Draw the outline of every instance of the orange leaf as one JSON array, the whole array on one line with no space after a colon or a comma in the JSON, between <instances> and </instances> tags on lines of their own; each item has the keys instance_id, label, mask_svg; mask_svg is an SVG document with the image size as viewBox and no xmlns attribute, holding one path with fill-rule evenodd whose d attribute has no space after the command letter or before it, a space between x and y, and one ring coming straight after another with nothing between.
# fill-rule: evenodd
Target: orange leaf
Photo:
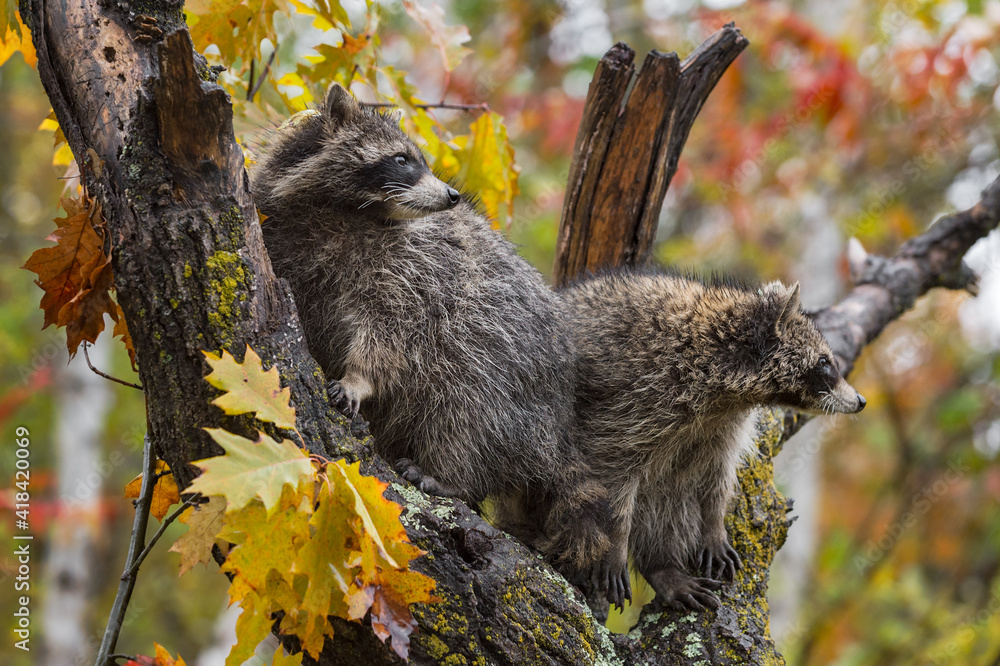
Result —
<instances>
[{"instance_id":1,"label":"orange leaf","mask_svg":"<svg viewBox=\"0 0 1000 666\"><path fill-rule=\"evenodd\" d=\"M185 666L184 660L179 657L175 660L170 656L168 651L160 645L154 642L156 657L151 657L139 655L135 659L125 662L125 666Z\"/></svg>"},{"instance_id":2,"label":"orange leaf","mask_svg":"<svg viewBox=\"0 0 1000 666\"><path fill-rule=\"evenodd\" d=\"M82 199L64 199L62 203L68 217L54 219L57 229L47 238L58 243L55 247L40 248L33 253L23 267L37 274L36 284L45 291L39 307L44 311L44 328L52 324L67 327L67 346L72 356L82 340L94 342L104 327L104 313L108 314L117 322L117 310L108 292L113 286L113 276L109 258L103 251L104 240L96 229L103 228L100 204Z\"/></svg>"},{"instance_id":3,"label":"orange leaf","mask_svg":"<svg viewBox=\"0 0 1000 666\"><path fill-rule=\"evenodd\" d=\"M94 230L86 211L79 200L62 200L69 217L54 219L57 229L46 239L58 242L55 247L42 248L34 252L22 268L37 273L39 278L36 282L45 292L40 305L45 314L44 327L57 323L59 311L79 292L83 282L82 267L100 252L101 239Z\"/></svg>"},{"instance_id":4,"label":"orange leaf","mask_svg":"<svg viewBox=\"0 0 1000 666\"><path fill-rule=\"evenodd\" d=\"M102 254L95 255L93 260L81 269L81 273L86 276L83 288L59 312L58 324L66 327L68 349L72 358L81 342L85 341L93 343L104 329L104 315L108 313L114 320L118 316L117 307L110 295L110 290L113 286L113 275L109 256Z\"/></svg>"},{"instance_id":5,"label":"orange leaf","mask_svg":"<svg viewBox=\"0 0 1000 666\"><path fill-rule=\"evenodd\" d=\"M159 478L154 487L150 513L160 520L168 513L170 506L181 501L177 486L172 474L166 474ZM139 498L141 490L142 476L141 474L127 484L124 491L124 498ZM157 461L155 471L158 474L169 471L169 467L164 461Z\"/></svg>"}]
</instances>

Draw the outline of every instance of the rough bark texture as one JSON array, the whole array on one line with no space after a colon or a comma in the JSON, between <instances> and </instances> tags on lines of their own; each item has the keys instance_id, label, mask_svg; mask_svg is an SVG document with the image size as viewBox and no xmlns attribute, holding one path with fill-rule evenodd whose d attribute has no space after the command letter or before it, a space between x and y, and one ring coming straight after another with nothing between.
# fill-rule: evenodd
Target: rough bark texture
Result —
<instances>
[{"instance_id":1,"label":"rough bark texture","mask_svg":"<svg viewBox=\"0 0 1000 666\"><path fill-rule=\"evenodd\" d=\"M327 404L322 376L306 349L289 290L274 278L264 247L233 130L229 100L194 54L177 2L131 4L86 0L66 5L47 0L21 0L21 14L30 27L39 58L39 73L74 154L87 157L83 169L90 191L101 199L112 238L116 289L137 349L150 433L160 454L184 482L191 476L186 462L219 452L200 430L205 426L242 427L245 422L225 419L209 402L216 394L204 381L203 350L229 349L240 357L247 343L278 368L297 406L299 427L310 450L363 459L368 472L392 481L392 497L405 504L404 521L413 540L428 552L415 566L436 579L441 603L413 608L420 626L411 647L411 663L586 664L781 664L769 635L766 594L768 566L787 533L786 504L774 487L770 456L796 421L767 416L758 441L761 454L740 473L741 491L726 521L730 536L745 564L717 612L685 615L650 606L629 636L614 636L595 624L579 593L523 546L495 530L460 502L430 498L403 484ZM640 260L648 255L659 207L689 128L712 86L746 42L733 27L726 27L678 67L676 55L651 54L641 86L651 97L632 95L622 115L617 112L632 74L630 49L620 44L600 65L578 142L561 236L562 278L610 263ZM995 192L989 205L955 220L956 233L936 242L912 240L902 261L913 268L921 288L877 277L898 264L879 264L861 297L853 295L822 315L827 330L846 330L841 360L851 362L864 344L926 288L950 281L960 253L997 222ZM337 636L326 646L320 664L399 663L366 626L336 622ZM629 191L596 189L605 180L627 180L609 167L624 168L633 149L645 157L628 172ZM652 104L653 97L673 109L653 119L635 118ZM590 232L590 210L605 210L599 238ZM576 255L569 268L566 242ZM613 255L601 254L603 245L616 248Z\"/></svg>"}]
</instances>

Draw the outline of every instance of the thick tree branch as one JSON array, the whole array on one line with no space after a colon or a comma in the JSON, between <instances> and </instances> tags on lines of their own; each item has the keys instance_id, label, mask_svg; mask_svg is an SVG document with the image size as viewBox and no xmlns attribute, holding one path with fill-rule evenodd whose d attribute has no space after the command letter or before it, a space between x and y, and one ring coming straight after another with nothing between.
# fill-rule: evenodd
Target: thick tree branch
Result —
<instances>
[{"instance_id":1,"label":"thick tree branch","mask_svg":"<svg viewBox=\"0 0 1000 666\"><path fill-rule=\"evenodd\" d=\"M941 218L922 234L909 240L890 258L866 255L857 266L858 278L853 289L841 301L816 313L816 322L830 342L845 375L849 373L865 345L875 339L889 323L911 308L918 297L935 287L967 290L974 294L978 293L978 278L964 262L963 257L975 242L986 235L1000 223L1000 177L983 191L981 200L971 208Z\"/></svg>"}]
</instances>

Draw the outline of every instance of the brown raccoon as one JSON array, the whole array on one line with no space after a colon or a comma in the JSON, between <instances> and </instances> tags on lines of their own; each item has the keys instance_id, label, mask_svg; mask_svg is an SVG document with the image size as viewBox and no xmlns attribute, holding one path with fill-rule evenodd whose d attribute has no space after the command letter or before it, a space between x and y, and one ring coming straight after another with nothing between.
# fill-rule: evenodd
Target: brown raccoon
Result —
<instances>
[{"instance_id":1,"label":"brown raccoon","mask_svg":"<svg viewBox=\"0 0 1000 666\"><path fill-rule=\"evenodd\" d=\"M330 399L352 417L360 407L369 421L378 452L426 492L459 497L477 507L487 496L494 499L499 525L540 549L566 573L577 578L608 553L610 511L604 486L594 480L571 441L576 355L561 301L467 198L432 174L422 153L400 129L398 117L361 106L338 84L327 92L325 108L281 129L251 174L257 205L267 217L261 228L276 273L290 283L311 350L328 378ZM626 592L628 571L623 564L597 583L618 604Z\"/></svg>"},{"instance_id":2,"label":"brown raccoon","mask_svg":"<svg viewBox=\"0 0 1000 666\"><path fill-rule=\"evenodd\" d=\"M687 277L653 272L622 272L584 281L561 292L572 311L572 326L579 354L576 442L609 490L615 518L616 567L626 562L628 545L635 567L669 606L696 610L719 605L715 592L742 564L729 542L723 520L734 491L738 464L751 450L758 407L785 406L815 413L859 413L866 401L839 375L831 349L810 318L800 310L798 284L790 289L776 282L755 289L720 280L705 283Z\"/></svg>"}]
</instances>

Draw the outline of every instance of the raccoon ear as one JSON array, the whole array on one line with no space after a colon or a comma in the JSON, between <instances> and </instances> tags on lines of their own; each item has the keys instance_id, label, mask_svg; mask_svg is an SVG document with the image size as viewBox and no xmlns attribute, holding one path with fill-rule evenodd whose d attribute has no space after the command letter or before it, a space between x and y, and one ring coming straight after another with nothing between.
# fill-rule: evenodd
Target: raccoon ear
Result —
<instances>
[{"instance_id":1,"label":"raccoon ear","mask_svg":"<svg viewBox=\"0 0 1000 666\"><path fill-rule=\"evenodd\" d=\"M358 103L345 88L335 81L330 86L327 91L325 98L325 111L328 117L333 123L338 125L346 123L355 118L361 109Z\"/></svg>"},{"instance_id":2,"label":"raccoon ear","mask_svg":"<svg viewBox=\"0 0 1000 666\"><path fill-rule=\"evenodd\" d=\"M792 319L801 310L800 299L800 284L797 282L788 290L776 323L776 332L780 335L784 333Z\"/></svg>"}]
</instances>

